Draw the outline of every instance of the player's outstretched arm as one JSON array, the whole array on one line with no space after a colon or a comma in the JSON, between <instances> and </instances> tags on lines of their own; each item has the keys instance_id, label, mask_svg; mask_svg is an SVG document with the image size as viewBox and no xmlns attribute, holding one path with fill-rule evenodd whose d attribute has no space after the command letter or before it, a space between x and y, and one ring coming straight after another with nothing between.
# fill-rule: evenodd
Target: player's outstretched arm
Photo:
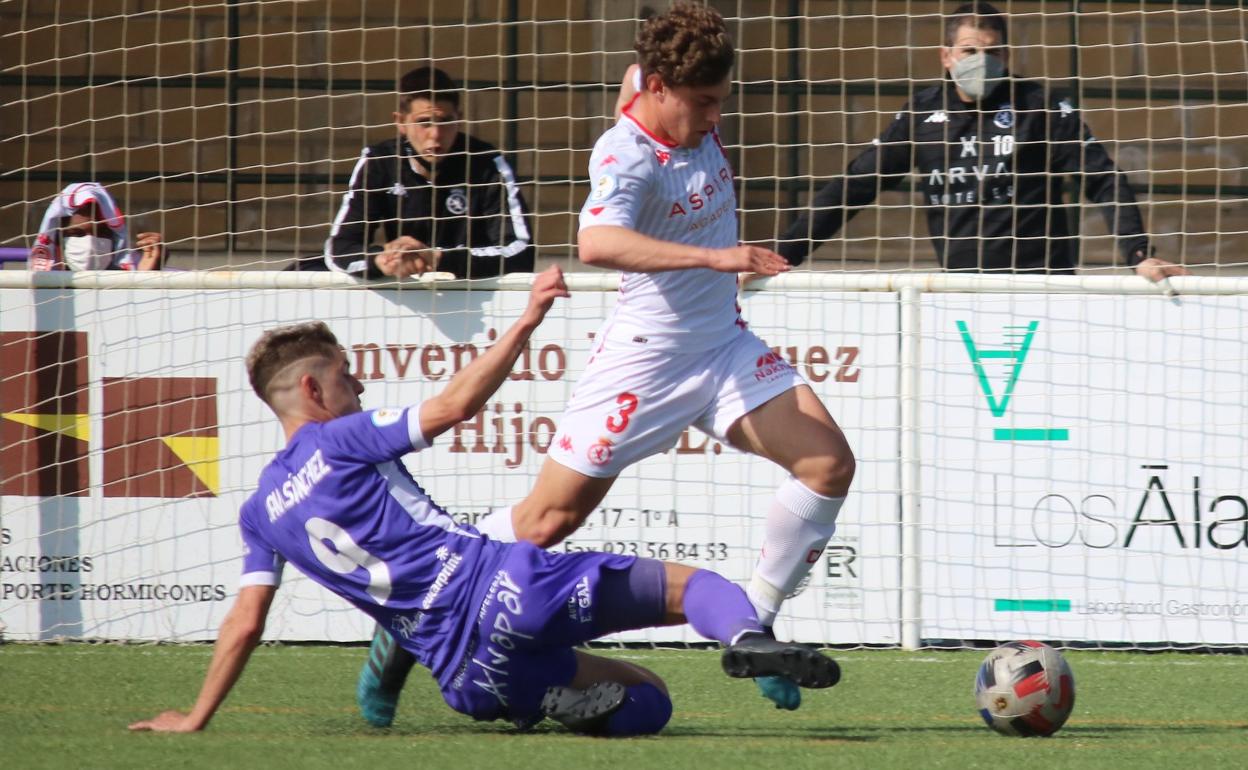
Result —
<instances>
[{"instance_id":1,"label":"player's outstretched arm","mask_svg":"<svg viewBox=\"0 0 1248 770\"><path fill-rule=\"evenodd\" d=\"M259 642L265 626L265 621L276 590L275 586L252 585L243 587L221 626L211 662L196 703L189 714L174 710L166 711L151 719L131 723L128 728L133 731L192 732L204 729L241 674L253 650Z\"/></svg>"},{"instance_id":2,"label":"player's outstretched arm","mask_svg":"<svg viewBox=\"0 0 1248 770\"><path fill-rule=\"evenodd\" d=\"M608 225L583 228L578 235L579 257L587 265L631 272L661 272L682 269L705 268L723 272L751 272L769 276L787 271L790 267L783 257L759 246L739 245L731 248L713 249L655 239L624 227Z\"/></svg>"},{"instance_id":3,"label":"player's outstretched arm","mask_svg":"<svg viewBox=\"0 0 1248 770\"><path fill-rule=\"evenodd\" d=\"M553 265L535 277L528 304L523 314L487 351L458 373L441 393L423 402L420 414L420 427L423 436L429 440L476 414L501 385L521 353L528 338L540 324L556 298L569 296L560 267Z\"/></svg>"}]
</instances>

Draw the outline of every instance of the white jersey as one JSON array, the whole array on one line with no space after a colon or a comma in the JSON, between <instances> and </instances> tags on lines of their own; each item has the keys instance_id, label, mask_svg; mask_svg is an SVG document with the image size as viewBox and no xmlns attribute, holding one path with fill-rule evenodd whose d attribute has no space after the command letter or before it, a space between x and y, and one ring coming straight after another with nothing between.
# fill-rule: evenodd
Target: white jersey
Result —
<instances>
[{"instance_id":1,"label":"white jersey","mask_svg":"<svg viewBox=\"0 0 1248 770\"><path fill-rule=\"evenodd\" d=\"M588 166L593 188L580 214L580 229L603 225L624 227L655 239L710 248L724 248L738 245L738 224L732 168L715 131L696 148L686 149L658 139L625 110L619 122L598 139ZM690 352L720 346L743 327L736 302L736 274L696 268L652 273L623 272L617 303L600 334L609 341Z\"/></svg>"}]
</instances>

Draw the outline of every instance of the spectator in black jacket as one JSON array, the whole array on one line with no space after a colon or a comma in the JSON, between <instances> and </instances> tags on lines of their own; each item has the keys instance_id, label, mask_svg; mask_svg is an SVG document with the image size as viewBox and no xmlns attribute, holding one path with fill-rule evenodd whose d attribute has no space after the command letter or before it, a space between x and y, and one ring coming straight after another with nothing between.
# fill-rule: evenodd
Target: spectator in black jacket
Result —
<instances>
[{"instance_id":1,"label":"spectator in black jacket","mask_svg":"<svg viewBox=\"0 0 1248 770\"><path fill-rule=\"evenodd\" d=\"M458 85L443 70L423 66L402 76L399 86L399 109L393 116L400 136L365 148L355 168L325 246L325 261L331 269L362 277L406 277L430 271L449 272L461 278L480 278L533 270L534 257L529 216L511 165L493 146L461 132ZM384 247L372 244L378 227L383 231Z\"/></svg>"},{"instance_id":2,"label":"spectator in black jacket","mask_svg":"<svg viewBox=\"0 0 1248 770\"><path fill-rule=\"evenodd\" d=\"M1006 18L986 1L960 5L946 21L941 59L946 71L946 83L917 92L870 148L851 162L844 177L831 180L815 195L810 208L785 231L777 251L795 266L884 190L895 188L914 167L922 174L919 183L934 248L942 265L951 271L1073 273L1078 263L1078 243L1067 227L1062 189L1064 175L1076 175L1086 199L1099 206L1126 260L1139 274L1154 281L1188 272L1182 267L1149 255L1149 240L1130 186L1068 99L1047 94L1040 83L1012 78L1008 70L1009 55Z\"/></svg>"}]
</instances>

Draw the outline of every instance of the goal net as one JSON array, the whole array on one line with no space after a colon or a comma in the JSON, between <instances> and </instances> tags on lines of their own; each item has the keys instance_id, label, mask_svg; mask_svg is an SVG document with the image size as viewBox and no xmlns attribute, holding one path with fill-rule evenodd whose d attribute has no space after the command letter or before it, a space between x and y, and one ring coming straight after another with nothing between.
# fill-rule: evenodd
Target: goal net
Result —
<instances>
[{"instance_id":1,"label":"goal net","mask_svg":"<svg viewBox=\"0 0 1248 770\"><path fill-rule=\"evenodd\" d=\"M437 500L466 521L529 490L600 322L615 300L612 279L575 262L576 216L588 192L588 153L610 119L636 26L639 3L139 2L85 0L4 5L0 207L0 543L0 633L13 640L70 637L170 640L211 639L235 592L240 561L236 511L282 436L247 386L240 359L262 329L280 323L323 318L339 333L371 407L412 403L431 394L506 327L524 304L517 278L446 288L360 288L343 276L272 271L316 265L362 147L394 136L395 82L407 69L431 61L462 82L462 129L506 153L527 203L539 265L563 264L581 291L557 309L487 410L409 464ZM1243 255L1248 253L1248 15L1238 3L1138 3L997 2L1010 20L1010 70L1062 93L1130 181L1156 256L1186 265L1200 278L1176 279L1177 301L1132 283L1112 231L1072 177L1052 211L1078 236L1080 278L931 278L938 269L917 175L882 190L796 273L743 296L746 320L808 380L850 437L860 469L838 533L782 616L779 633L815 642L897 645L1031 636L1060 641L1137 645L1245 645L1248 579L1239 567L1248 544L1243 457ZM735 171L742 240L774 243L822 185L868 148L915 91L940 83L943 19L956 2L717 2L740 48L722 134ZM747 581L762 542L762 520L781 472L692 431L672 450L628 470L583 529L559 547L603 549L699 564ZM159 275L30 276L22 271L48 205L67 184L103 183L138 231L161 232L172 269ZM289 571L268 634L277 639L360 640L371 632L362 615ZM622 637L629 640L695 641L680 629Z\"/></svg>"}]
</instances>

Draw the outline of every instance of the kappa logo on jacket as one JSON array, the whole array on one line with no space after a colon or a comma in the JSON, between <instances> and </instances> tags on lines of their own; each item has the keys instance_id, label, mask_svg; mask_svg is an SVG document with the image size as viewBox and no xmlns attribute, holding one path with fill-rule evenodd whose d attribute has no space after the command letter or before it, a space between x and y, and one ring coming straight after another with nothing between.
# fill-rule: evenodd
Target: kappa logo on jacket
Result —
<instances>
[{"instance_id":1,"label":"kappa logo on jacket","mask_svg":"<svg viewBox=\"0 0 1248 770\"><path fill-rule=\"evenodd\" d=\"M445 203L447 210L454 215L460 215L467 211L468 205L465 191L461 188L455 188L449 194Z\"/></svg>"}]
</instances>

